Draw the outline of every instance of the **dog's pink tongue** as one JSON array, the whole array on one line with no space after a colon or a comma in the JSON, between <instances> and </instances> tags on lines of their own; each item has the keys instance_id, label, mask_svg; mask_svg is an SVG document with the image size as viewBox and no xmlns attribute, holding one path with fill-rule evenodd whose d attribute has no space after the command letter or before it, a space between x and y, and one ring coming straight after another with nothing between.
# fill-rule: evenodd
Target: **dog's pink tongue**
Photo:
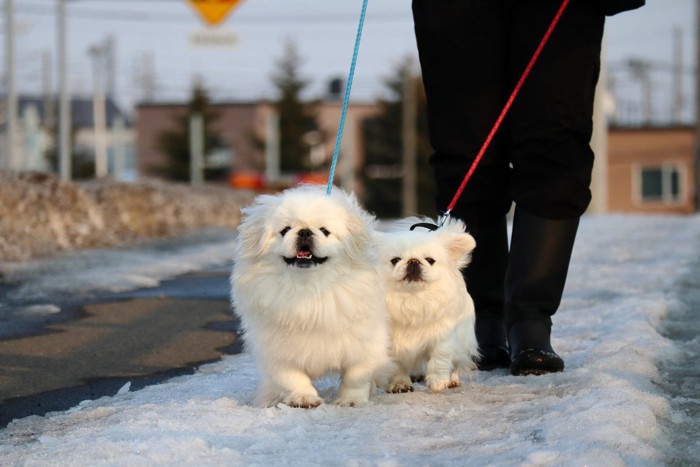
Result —
<instances>
[{"instance_id":1,"label":"dog's pink tongue","mask_svg":"<svg viewBox=\"0 0 700 467\"><path fill-rule=\"evenodd\" d=\"M311 252L309 251L305 251L301 250L297 252L297 258L311 258L312 256Z\"/></svg>"}]
</instances>

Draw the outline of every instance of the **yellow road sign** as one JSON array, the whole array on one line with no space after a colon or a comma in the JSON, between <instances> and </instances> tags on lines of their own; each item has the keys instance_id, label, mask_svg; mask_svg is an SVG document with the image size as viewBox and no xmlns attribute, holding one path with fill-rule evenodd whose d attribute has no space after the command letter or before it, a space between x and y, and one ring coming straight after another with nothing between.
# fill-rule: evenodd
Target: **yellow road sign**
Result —
<instances>
[{"instance_id":1,"label":"yellow road sign","mask_svg":"<svg viewBox=\"0 0 700 467\"><path fill-rule=\"evenodd\" d=\"M203 19L210 25L214 26L222 22L234 7L242 1L240 0L187 0L198 12Z\"/></svg>"}]
</instances>

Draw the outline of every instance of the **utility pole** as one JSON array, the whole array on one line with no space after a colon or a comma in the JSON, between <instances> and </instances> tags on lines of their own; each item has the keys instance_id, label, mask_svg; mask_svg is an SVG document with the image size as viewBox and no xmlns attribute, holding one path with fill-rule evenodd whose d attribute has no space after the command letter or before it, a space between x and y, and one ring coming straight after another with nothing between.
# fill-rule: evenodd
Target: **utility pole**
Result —
<instances>
[{"instance_id":1,"label":"utility pole","mask_svg":"<svg viewBox=\"0 0 700 467\"><path fill-rule=\"evenodd\" d=\"M67 72L67 48L66 25L66 5L68 0L58 0L57 9L57 28L58 56L57 63L59 94L59 132L58 136L59 170L60 176L62 180L67 181L71 180L72 165L71 160L72 156L70 136L71 127L70 100L68 91Z\"/></svg>"},{"instance_id":2,"label":"utility pole","mask_svg":"<svg viewBox=\"0 0 700 467\"><path fill-rule=\"evenodd\" d=\"M17 121L18 110L15 77L15 57L14 36L15 32L14 21L14 0L5 0L5 20L6 24L5 41L6 71L6 80L7 84L6 95L6 155L5 166L12 170L16 170L21 169L15 144Z\"/></svg>"},{"instance_id":3,"label":"utility pole","mask_svg":"<svg viewBox=\"0 0 700 467\"><path fill-rule=\"evenodd\" d=\"M89 53L93 61L93 122L94 138L95 160L95 174L96 178L102 178L108 176L107 151L107 144L106 103L104 85L103 68L106 49L105 44L99 44L89 48Z\"/></svg>"},{"instance_id":4,"label":"utility pole","mask_svg":"<svg viewBox=\"0 0 700 467\"><path fill-rule=\"evenodd\" d=\"M677 27L678 28L674 28L673 41L673 55L674 59L673 66L673 87L672 118L673 124L678 125L681 123L682 119L683 104L684 100L683 93L683 81L682 77L683 73L683 38L682 29Z\"/></svg>"},{"instance_id":5,"label":"utility pole","mask_svg":"<svg viewBox=\"0 0 700 467\"><path fill-rule=\"evenodd\" d=\"M270 112L265 121L265 177L268 183L278 181L280 177L280 118L278 113L273 107Z\"/></svg>"},{"instance_id":6,"label":"utility pole","mask_svg":"<svg viewBox=\"0 0 700 467\"><path fill-rule=\"evenodd\" d=\"M116 42L114 36L110 34L105 41L106 78L106 96L114 100L116 95Z\"/></svg>"},{"instance_id":7,"label":"utility pole","mask_svg":"<svg viewBox=\"0 0 700 467\"><path fill-rule=\"evenodd\" d=\"M136 99L146 103L152 102L155 98L156 87L155 80L155 66L153 52L144 52L139 60L136 64L136 68L138 71L134 73L133 81L136 86L142 93Z\"/></svg>"},{"instance_id":8,"label":"utility pole","mask_svg":"<svg viewBox=\"0 0 700 467\"><path fill-rule=\"evenodd\" d=\"M55 105L51 69L52 67L50 51L45 51L42 55L42 82L43 104L42 102L44 119L43 126L49 130L53 134L56 125L55 110Z\"/></svg>"},{"instance_id":9,"label":"utility pole","mask_svg":"<svg viewBox=\"0 0 700 467\"><path fill-rule=\"evenodd\" d=\"M125 137L126 127L124 119L120 117L115 117L112 128L114 136L114 167L113 178L118 181L124 181L126 178L125 171L126 173L126 162L127 154Z\"/></svg>"},{"instance_id":10,"label":"utility pole","mask_svg":"<svg viewBox=\"0 0 700 467\"><path fill-rule=\"evenodd\" d=\"M652 97L653 93L652 89L651 72L651 65L649 61L641 59L633 59L628 62L629 68L634 78L638 79L640 81L642 92L642 125L651 125L652 121Z\"/></svg>"},{"instance_id":11,"label":"utility pole","mask_svg":"<svg viewBox=\"0 0 700 467\"><path fill-rule=\"evenodd\" d=\"M203 184L204 154L204 122L202 114L196 113L190 116L189 132L190 136L190 183L194 186Z\"/></svg>"}]
</instances>

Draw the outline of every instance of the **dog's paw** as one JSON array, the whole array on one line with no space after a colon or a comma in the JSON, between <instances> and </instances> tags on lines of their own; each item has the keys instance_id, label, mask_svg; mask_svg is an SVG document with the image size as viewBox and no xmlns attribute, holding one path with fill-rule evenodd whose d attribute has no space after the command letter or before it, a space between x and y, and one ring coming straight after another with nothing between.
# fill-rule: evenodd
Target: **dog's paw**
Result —
<instances>
[{"instance_id":1,"label":"dog's paw","mask_svg":"<svg viewBox=\"0 0 700 467\"><path fill-rule=\"evenodd\" d=\"M386 391L388 393L404 393L413 392L414 390L413 385L403 382L393 382L387 386Z\"/></svg>"},{"instance_id":2,"label":"dog's paw","mask_svg":"<svg viewBox=\"0 0 700 467\"><path fill-rule=\"evenodd\" d=\"M368 399L357 398L349 397L340 397L333 402L337 405L344 407L360 407L368 404Z\"/></svg>"},{"instance_id":3,"label":"dog's paw","mask_svg":"<svg viewBox=\"0 0 700 467\"><path fill-rule=\"evenodd\" d=\"M389 383L385 388L387 393L402 393L413 392L412 378L408 374L401 372L393 377Z\"/></svg>"},{"instance_id":4,"label":"dog's paw","mask_svg":"<svg viewBox=\"0 0 700 467\"><path fill-rule=\"evenodd\" d=\"M284 399L283 403L291 407L308 409L315 408L319 406L323 403L322 399L316 395L310 394L297 394L295 393L290 395Z\"/></svg>"},{"instance_id":5,"label":"dog's paw","mask_svg":"<svg viewBox=\"0 0 700 467\"><path fill-rule=\"evenodd\" d=\"M460 381L457 379L444 379L427 376L426 381L427 379L427 385L431 391L436 392L440 392L446 389L450 389L455 388L460 386Z\"/></svg>"},{"instance_id":6,"label":"dog's paw","mask_svg":"<svg viewBox=\"0 0 700 467\"><path fill-rule=\"evenodd\" d=\"M440 392L450 387L451 383L451 381L447 380L441 380L439 381L429 381L427 385L432 392Z\"/></svg>"}]
</instances>

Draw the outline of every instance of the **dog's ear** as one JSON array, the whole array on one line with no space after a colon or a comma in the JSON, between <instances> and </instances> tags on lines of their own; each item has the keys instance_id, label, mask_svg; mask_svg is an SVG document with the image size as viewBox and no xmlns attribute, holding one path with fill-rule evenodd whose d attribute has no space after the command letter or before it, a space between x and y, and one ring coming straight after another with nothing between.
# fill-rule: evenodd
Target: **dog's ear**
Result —
<instances>
[{"instance_id":1,"label":"dog's ear","mask_svg":"<svg viewBox=\"0 0 700 467\"><path fill-rule=\"evenodd\" d=\"M462 221L454 217L448 217L444 224L434 232L440 236L440 240L446 247L451 259L456 262L460 269L468 265L471 260L471 254L476 246L476 240L466 232L466 227Z\"/></svg>"},{"instance_id":2,"label":"dog's ear","mask_svg":"<svg viewBox=\"0 0 700 467\"><path fill-rule=\"evenodd\" d=\"M346 228L348 229L349 235L341 240L346 244L346 251L350 254L352 259L357 255L365 255L368 249L373 249L376 242L373 233L375 230L375 217L362 208L354 195L340 190L334 190L332 195L344 206L348 214L346 221Z\"/></svg>"},{"instance_id":3,"label":"dog's ear","mask_svg":"<svg viewBox=\"0 0 700 467\"><path fill-rule=\"evenodd\" d=\"M240 224L238 228L238 256L258 257L263 254L271 240L273 227L270 221L275 209L279 203L279 196L271 195L259 195L254 199L253 203L241 209L242 216Z\"/></svg>"},{"instance_id":4,"label":"dog's ear","mask_svg":"<svg viewBox=\"0 0 700 467\"><path fill-rule=\"evenodd\" d=\"M346 226L350 235L346 237L348 247L347 251L352 253L354 255L359 253L364 254L373 242L371 231L361 216L352 215L349 219Z\"/></svg>"},{"instance_id":5,"label":"dog's ear","mask_svg":"<svg viewBox=\"0 0 700 467\"><path fill-rule=\"evenodd\" d=\"M468 265L471 260L471 253L476 246L476 241L471 235L465 232L443 231L442 233L439 228L436 234L440 235L440 240L445 246L451 259L457 264L458 268L462 269Z\"/></svg>"}]
</instances>

